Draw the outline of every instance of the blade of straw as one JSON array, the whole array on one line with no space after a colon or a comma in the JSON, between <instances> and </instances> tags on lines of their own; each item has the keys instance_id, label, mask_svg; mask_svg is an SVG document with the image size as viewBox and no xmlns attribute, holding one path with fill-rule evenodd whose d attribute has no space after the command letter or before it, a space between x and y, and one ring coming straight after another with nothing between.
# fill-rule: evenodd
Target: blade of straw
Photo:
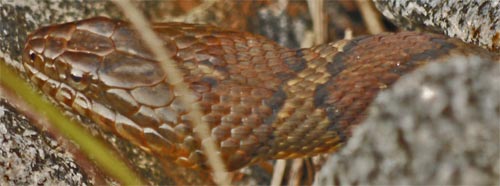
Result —
<instances>
[{"instance_id":1,"label":"blade of straw","mask_svg":"<svg viewBox=\"0 0 500 186\"><path fill-rule=\"evenodd\" d=\"M148 22L139 10L135 7L127 0L112 0L116 5L121 8L124 13L139 32L138 31L146 45L160 63L167 76L167 81L174 87L174 91L183 96L179 96L182 106L188 110L189 110L188 116L193 125L194 131L202 140L202 147L210 165L214 172L214 181L220 185L230 185L230 181L222 160L218 153L217 147L214 140L210 135L210 128L201 119L202 115L200 111L199 105L195 103L193 94L186 83L185 84L182 78L183 76L181 72L177 67L175 62L166 55L165 51L167 51L163 45L162 41L151 28Z\"/></svg>"}]
</instances>

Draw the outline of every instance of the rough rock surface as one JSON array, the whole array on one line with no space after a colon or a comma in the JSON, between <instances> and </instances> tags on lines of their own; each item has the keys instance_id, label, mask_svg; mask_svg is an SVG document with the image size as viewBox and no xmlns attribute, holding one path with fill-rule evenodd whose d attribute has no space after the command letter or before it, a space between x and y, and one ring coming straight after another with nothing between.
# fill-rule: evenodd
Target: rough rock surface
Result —
<instances>
[{"instance_id":1,"label":"rough rock surface","mask_svg":"<svg viewBox=\"0 0 500 186\"><path fill-rule=\"evenodd\" d=\"M30 124L26 119L21 117L14 108L5 103L5 100L0 100L0 147L0 172L2 176L0 178L0 183L8 185L88 185L92 183L86 177L86 175L74 161L72 155L63 151L62 149L58 148L58 142L44 135L40 134L40 131Z\"/></svg>"},{"instance_id":2,"label":"rough rock surface","mask_svg":"<svg viewBox=\"0 0 500 186\"><path fill-rule=\"evenodd\" d=\"M428 30L443 33L451 37L459 38L466 42L475 44L488 49L500 52L500 0L481 0L459 1L425 0L413 1L415 0L386 0L380 1L374 0L375 5L382 13L386 17L400 27L408 29L422 28Z\"/></svg>"},{"instance_id":3,"label":"rough rock surface","mask_svg":"<svg viewBox=\"0 0 500 186\"><path fill-rule=\"evenodd\" d=\"M369 116L366 121L357 128L347 146L338 153L332 156L317 176L316 185L441 185L500 185L500 64L480 59L476 57L457 57L445 63L433 63L409 75L405 76L390 89L380 94L372 105Z\"/></svg>"}]
</instances>

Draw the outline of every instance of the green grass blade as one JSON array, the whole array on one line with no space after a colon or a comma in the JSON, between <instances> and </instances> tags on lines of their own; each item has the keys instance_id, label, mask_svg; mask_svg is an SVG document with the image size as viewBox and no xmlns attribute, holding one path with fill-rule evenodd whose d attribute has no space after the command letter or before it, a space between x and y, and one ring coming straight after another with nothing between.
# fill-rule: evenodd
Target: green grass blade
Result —
<instances>
[{"instance_id":1,"label":"green grass blade","mask_svg":"<svg viewBox=\"0 0 500 186\"><path fill-rule=\"evenodd\" d=\"M4 61L0 60L0 83L13 91L23 99L31 107L39 113L44 113L50 122L56 128L66 137L79 145L82 151L92 159L96 161L96 164L112 176L125 185L144 185L139 178L132 170L128 168L124 162L117 158L117 154L108 148L100 140L96 139L79 124L69 119L64 115L53 105L42 98L37 93L33 91L29 84L24 81L15 74L11 68L6 65Z\"/></svg>"}]
</instances>

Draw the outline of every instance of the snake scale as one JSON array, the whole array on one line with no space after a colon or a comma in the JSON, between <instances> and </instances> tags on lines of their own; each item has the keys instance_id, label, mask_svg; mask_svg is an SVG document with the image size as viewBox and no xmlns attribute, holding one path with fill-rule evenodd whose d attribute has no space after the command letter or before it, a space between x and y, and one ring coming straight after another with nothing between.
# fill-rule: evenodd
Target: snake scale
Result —
<instances>
[{"instance_id":1,"label":"snake scale","mask_svg":"<svg viewBox=\"0 0 500 186\"><path fill-rule=\"evenodd\" d=\"M380 90L386 89L403 75L427 63L433 59L446 58L452 55L478 55L490 57L484 50L468 46L460 41L440 35L414 32L388 33L345 40L303 49L291 49L283 47L261 36L204 25L177 23L156 23L152 27L163 40L168 55L176 62L184 75L183 79L191 88L203 114L202 120L210 126L212 137L216 140L220 154L228 170L235 170L254 162L265 159L292 158L305 157L335 151L344 145L351 135L353 128L365 118L368 106ZM165 74L151 54L144 46L137 33L127 22L101 17L40 28L28 37L23 54L23 66L30 79L36 86L62 106L94 121L106 129L126 139L161 158L165 158L184 166L199 169L209 168L201 147L203 141L194 134L192 125L186 116L188 112L179 104L179 94L172 90L174 85L167 83Z\"/></svg>"}]
</instances>

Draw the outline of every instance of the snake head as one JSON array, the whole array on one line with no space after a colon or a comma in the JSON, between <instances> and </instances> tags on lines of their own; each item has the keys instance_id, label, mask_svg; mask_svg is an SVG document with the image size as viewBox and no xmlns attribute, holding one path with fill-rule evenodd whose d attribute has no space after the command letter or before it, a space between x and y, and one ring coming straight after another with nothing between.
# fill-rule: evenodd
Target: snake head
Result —
<instances>
[{"instance_id":1,"label":"snake head","mask_svg":"<svg viewBox=\"0 0 500 186\"><path fill-rule=\"evenodd\" d=\"M158 62L154 61L137 36L135 31L126 23L105 18L98 17L90 19L46 27L37 30L28 36L23 53L23 66L30 79L36 86L62 106L71 108L77 113L92 119L106 128L115 131L140 147L145 147L146 136L145 127L153 125L157 127L161 125L154 109L171 103L173 99L173 93L170 87L165 82L165 75L159 66ZM166 139L161 139L156 130L150 130L149 138L155 138L156 142L149 144L168 143ZM156 145L168 147L168 144ZM137 120L142 126L136 124ZM158 96L161 92L162 96Z\"/></svg>"},{"instance_id":2,"label":"snake head","mask_svg":"<svg viewBox=\"0 0 500 186\"><path fill-rule=\"evenodd\" d=\"M27 75L34 84L57 103L83 116L91 119L105 129L111 131L143 149L171 157L175 161L188 166L199 166L205 159L200 157L201 152L199 142L193 135L192 128L185 120L186 111L179 105L171 85L166 82L165 73L147 50L134 29L127 23L99 17L80 21L46 27L37 30L28 36L23 53L23 65Z\"/></svg>"},{"instance_id":3,"label":"snake head","mask_svg":"<svg viewBox=\"0 0 500 186\"><path fill-rule=\"evenodd\" d=\"M85 91L93 85L100 86L126 88L128 89L143 86L147 86L155 84L163 80L165 75L160 69L158 63L154 61L148 51L143 47L141 40L137 39L136 32L129 27L125 23L97 17L87 20L76 22L41 28L30 35L27 40L23 54L23 64L26 71L30 74L44 74L49 78L58 82L63 82L75 89L81 91Z\"/></svg>"}]
</instances>

